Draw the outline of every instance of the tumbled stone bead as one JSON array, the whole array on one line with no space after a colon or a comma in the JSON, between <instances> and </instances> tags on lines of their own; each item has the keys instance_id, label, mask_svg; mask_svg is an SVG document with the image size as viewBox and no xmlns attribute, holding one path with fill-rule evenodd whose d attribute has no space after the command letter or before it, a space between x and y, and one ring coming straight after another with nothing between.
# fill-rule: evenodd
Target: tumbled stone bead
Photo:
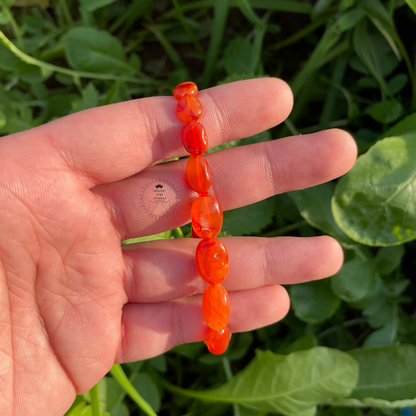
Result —
<instances>
[{"instance_id":1,"label":"tumbled stone bead","mask_svg":"<svg viewBox=\"0 0 416 416\"><path fill-rule=\"evenodd\" d=\"M207 337L204 341L208 348L211 353L219 355L225 352L228 346L229 342L231 338L231 333L227 325L225 328L219 331L215 331L210 328L208 330Z\"/></svg>"},{"instance_id":2,"label":"tumbled stone bead","mask_svg":"<svg viewBox=\"0 0 416 416\"><path fill-rule=\"evenodd\" d=\"M196 233L194 230L194 229L191 225L191 237L194 238L200 238Z\"/></svg>"},{"instance_id":3,"label":"tumbled stone bead","mask_svg":"<svg viewBox=\"0 0 416 416\"><path fill-rule=\"evenodd\" d=\"M173 94L174 94L175 99L179 100L185 97L185 95L192 96L196 96L198 92L198 89L196 85L192 82L184 82L175 87Z\"/></svg>"},{"instance_id":4,"label":"tumbled stone bead","mask_svg":"<svg viewBox=\"0 0 416 416\"><path fill-rule=\"evenodd\" d=\"M202 299L202 310L205 321L208 327L216 331L219 331L223 329L227 326L230 310L230 305L228 292L226 290L220 283L215 285L209 285L205 288Z\"/></svg>"},{"instance_id":5,"label":"tumbled stone bead","mask_svg":"<svg viewBox=\"0 0 416 416\"><path fill-rule=\"evenodd\" d=\"M197 97L191 96L186 96L179 100L177 104L177 113L180 119L186 123L190 123L197 120L201 117L202 113L202 106L200 102Z\"/></svg>"},{"instance_id":6,"label":"tumbled stone bead","mask_svg":"<svg viewBox=\"0 0 416 416\"><path fill-rule=\"evenodd\" d=\"M217 236L222 226L223 218L223 213L219 201L211 195L204 196L199 196L193 203L191 209L191 215L193 230L202 238L213 238Z\"/></svg>"},{"instance_id":7,"label":"tumbled stone bead","mask_svg":"<svg viewBox=\"0 0 416 416\"><path fill-rule=\"evenodd\" d=\"M206 194L208 190L211 186L211 175L208 163L206 159L202 156L191 156L188 160L186 168L186 180L190 188L195 191L201 194Z\"/></svg>"},{"instance_id":8,"label":"tumbled stone bead","mask_svg":"<svg viewBox=\"0 0 416 416\"><path fill-rule=\"evenodd\" d=\"M196 249L196 254L195 256L197 269L201 277L209 284L213 285L221 283L226 277L229 270L229 264L228 253L225 247L221 241L215 238L210 239L204 239L200 241Z\"/></svg>"},{"instance_id":9,"label":"tumbled stone bead","mask_svg":"<svg viewBox=\"0 0 416 416\"><path fill-rule=\"evenodd\" d=\"M205 153L208 147L208 141L205 129L199 122L194 122L196 123L186 124L182 131L182 141L183 145L188 152L193 155L201 155Z\"/></svg>"}]
</instances>

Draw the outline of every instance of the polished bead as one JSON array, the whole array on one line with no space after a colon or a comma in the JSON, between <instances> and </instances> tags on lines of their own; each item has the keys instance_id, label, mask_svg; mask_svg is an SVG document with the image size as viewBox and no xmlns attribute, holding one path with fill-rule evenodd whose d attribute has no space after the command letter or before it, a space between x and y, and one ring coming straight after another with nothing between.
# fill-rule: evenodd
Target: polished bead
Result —
<instances>
[{"instance_id":1,"label":"polished bead","mask_svg":"<svg viewBox=\"0 0 416 416\"><path fill-rule=\"evenodd\" d=\"M206 159L202 156L191 156L188 160L186 168L186 180L190 188L195 191L199 193L206 193L211 186L211 175L208 163Z\"/></svg>"},{"instance_id":2,"label":"polished bead","mask_svg":"<svg viewBox=\"0 0 416 416\"><path fill-rule=\"evenodd\" d=\"M202 113L202 106L200 102L197 97L191 96L186 96L179 100L177 104L177 113L180 119L185 122L190 123L197 120L201 117Z\"/></svg>"},{"instance_id":3,"label":"polished bead","mask_svg":"<svg viewBox=\"0 0 416 416\"><path fill-rule=\"evenodd\" d=\"M217 236L222 226L223 218L223 213L218 200L210 194L205 196L199 196L193 203L191 209L191 215L193 230L202 238L213 238Z\"/></svg>"},{"instance_id":4,"label":"polished bead","mask_svg":"<svg viewBox=\"0 0 416 416\"><path fill-rule=\"evenodd\" d=\"M214 285L209 285L205 288L202 299L202 310L205 321L208 327L216 331L219 331L223 329L227 326L230 310L229 296L225 288L219 284Z\"/></svg>"},{"instance_id":5,"label":"polished bead","mask_svg":"<svg viewBox=\"0 0 416 416\"><path fill-rule=\"evenodd\" d=\"M182 131L182 141L183 145L188 152L193 155L200 155L205 153L208 147L208 142L206 133L205 129L201 123L195 122L196 123L186 124Z\"/></svg>"},{"instance_id":6,"label":"polished bead","mask_svg":"<svg viewBox=\"0 0 416 416\"><path fill-rule=\"evenodd\" d=\"M207 337L204 341L208 348L211 353L219 355L225 352L228 346L229 342L231 338L231 333L228 326L223 329L219 331L215 331L210 328L208 330Z\"/></svg>"},{"instance_id":7,"label":"polished bead","mask_svg":"<svg viewBox=\"0 0 416 416\"><path fill-rule=\"evenodd\" d=\"M175 99L179 100L185 97L185 95L192 96L196 96L198 92L198 89L196 85L192 82L184 82L175 87L173 94L174 94Z\"/></svg>"},{"instance_id":8,"label":"polished bead","mask_svg":"<svg viewBox=\"0 0 416 416\"><path fill-rule=\"evenodd\" d=\"M229 269L228 253L225 247L221 241L215 238L210 239L204 239L200 241L196 249L196 254L195 256L197 269L201 277L209 284L213 285L221 283L227 276Z\"/></svg>"}]
</instances>

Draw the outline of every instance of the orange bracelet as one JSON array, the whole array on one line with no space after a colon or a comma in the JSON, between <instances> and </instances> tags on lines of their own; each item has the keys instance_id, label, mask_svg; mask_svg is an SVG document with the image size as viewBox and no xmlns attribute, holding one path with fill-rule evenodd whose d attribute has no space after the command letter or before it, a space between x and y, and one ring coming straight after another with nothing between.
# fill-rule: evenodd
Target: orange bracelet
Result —
<instances>
[{"instance_id":1,"label":"orange bracelet","mask_svg":"<svg viewBox=\"0 0 416 416\"><path fill-rule=\"evenodd\" d=\"M211 353L221 354L227 349L231 334L227 325L230 311L230 304L228 292L220 283L226 278L229 268L228 253L222 242L216 238L221 228L223 220L223 213L219 201L213 196L207 193L211 186L211 174L207 160L202 156L208 148L207 136L203 125L197 121L202 116L202 106L197 97L198 89L193 82L185 82L178 85L174 90L174 97L178 100L177 107L177 113L180 119L186 123L182 131L182 142L185 148L191 155L188 160L186 168L186 181L190 188L199 194L191 206L192 236L202 238L196 249L196 264L199 274L208 284L204 291L202 301L202 310L205 321L209 328L205 342Z\"/></svg>"}]
</instances>

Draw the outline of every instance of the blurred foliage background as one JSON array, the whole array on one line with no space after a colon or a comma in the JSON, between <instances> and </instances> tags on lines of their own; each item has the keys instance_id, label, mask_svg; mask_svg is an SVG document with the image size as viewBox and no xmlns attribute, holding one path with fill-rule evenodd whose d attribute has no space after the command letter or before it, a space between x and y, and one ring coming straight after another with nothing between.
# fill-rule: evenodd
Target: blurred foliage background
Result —
<instances>
[{"instance_id":1,"label":"blurred foliage background","mask_svg":"<svg viewBox=\"0 0 416 416\"><path fill-rule=\"evenodd\" d=\"M347 129L356 139L361 157L351 172L338 181L275 197L240 209L226 212L222 235L294 236L333 235L342 245L346 259L340 273L328 279L289 287L292 305L289 315L277 324L248 333L235 334L225 356L209 355L203 343L183 345L150 360L114 367L93 392L78 396L68 415L98 415L94 400L98 393L100 411L119 416L146 414L201 416L215 415L258 416L272 414L308 416L415 415L416 397L416 291L415 271L416 205L416 0L305 0L301 1L269 0L0 0L0 136L18 132L83 109L153 95L171 95L175 84L193 79L201 88L252 77L277 76L290 83L295 96L295 108L286 123L252 137L219 146L211 151L336 127ZM150 238L178 238L173 231ZM189 225L183 226L184 235L189 236Z\"/></svg>"}]
</instances>

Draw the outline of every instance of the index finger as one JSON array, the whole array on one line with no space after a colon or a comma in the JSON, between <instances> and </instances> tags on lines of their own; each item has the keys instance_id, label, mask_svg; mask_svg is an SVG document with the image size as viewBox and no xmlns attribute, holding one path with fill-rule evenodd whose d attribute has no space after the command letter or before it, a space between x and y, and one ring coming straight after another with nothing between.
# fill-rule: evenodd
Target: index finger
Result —
<instances>
[{"instance_id":1,"label":"index finger","mask_svg":"<svg viewBox=\"0 0 416 416\"><path fill-rule=\"evenodd\" d=\"M102 184L109 183L128 177L161 160L186 155L180 140L183 124L176 114L176 100L172 97L143 98L81 111L19 134L25 142L26 154L34 154L28 151L28 146L33 146L33 150L38 153L41 146L48 146L53 150L52 154L73 171L91 187ZM200 121L207 131L209 146L213 147L225 142L253 135L281 123L289 114L292 108L293 100L291 90L285 82L275 78L264 78L235 82L200 91L198 95L203 107L203 113Z\"/></svg>"}]
</instances>

